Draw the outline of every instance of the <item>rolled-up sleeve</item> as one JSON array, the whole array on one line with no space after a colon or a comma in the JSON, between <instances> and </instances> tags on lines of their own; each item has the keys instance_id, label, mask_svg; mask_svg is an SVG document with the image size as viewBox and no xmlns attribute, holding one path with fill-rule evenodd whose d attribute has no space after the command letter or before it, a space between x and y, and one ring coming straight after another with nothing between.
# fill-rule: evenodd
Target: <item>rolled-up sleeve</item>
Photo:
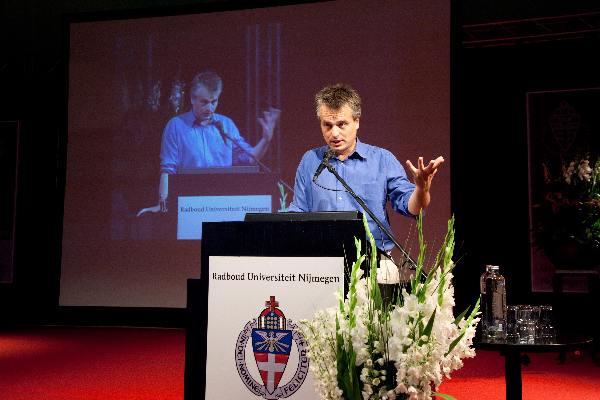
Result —
<instances>
[{"instance_id":1,"label":"rolled-up sleeve","mask_svg":"<svg viewBox=\"0 0 600 400\"><path fill-rule=\"evenodd\" d=\"M387 192L393 209L400 214L407 216L412 216L408 209L408 205L410 197L415 189L415 185L409 181L405 170L395 156L388 151L384 151L383 155L387 173Z\"/></svg>"},{"instance_id":2,"label":"rolled-up sleeve","mask_svg":"<svg viewBox=\"0 0 600 400\"><path fill-rule=\"evenodd\" d=\"M160 153L161 167L161 173L175 174L177 171L177 166L179 161L178 152L178 141L175 128L175 123L172 118L166 125L163 134Z\"/></svg>"},{"instance_id":3,"label":"rolled-up sleeve","mask_svg":"<svg viewBox=\"0 0 600 400\"><path fill-rule=\"evenodd\" d=\"M288 207L288 211L295 212L306 212L313 211L311 208L312 200L311 195L312 191L310 177L310 171L309 173L310 165L309 158L315 158L314 151L309 151L303 156L297 170L295 179L294 194L293 200Z\"/></svg>"}]
</instances>

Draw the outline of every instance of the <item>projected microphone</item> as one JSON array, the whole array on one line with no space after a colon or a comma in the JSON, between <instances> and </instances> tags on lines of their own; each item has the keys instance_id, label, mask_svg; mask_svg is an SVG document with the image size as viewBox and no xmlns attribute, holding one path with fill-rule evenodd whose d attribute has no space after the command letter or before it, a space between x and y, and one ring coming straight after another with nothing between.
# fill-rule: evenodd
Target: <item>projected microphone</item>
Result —
<instances>
[{"instance_id":1,"label":"projected microphone","mask_svg":"<svg viewBox=\"0 0 600 400\"><path fill-rule=\"evenodd\" d=\"M331 149L329 149L324 155L322 160L317 169L313 177L313 182L316 182L317 179L323 170L327 165L329 161L335 154L335 152Z\"/></svg>"},{"instance_id":2,"label":"projected microphone","mask_svg":"<svg viewBox=\"0 0 600 400\"><path fill-rule=\"evenodd\" d=\"M212 119L211 122L212 123L215 125L221 136L225 144L227 144L227 141L228 135L225 133L222 121L216 120L217 119Z\"/></svg>"}]
</instances>

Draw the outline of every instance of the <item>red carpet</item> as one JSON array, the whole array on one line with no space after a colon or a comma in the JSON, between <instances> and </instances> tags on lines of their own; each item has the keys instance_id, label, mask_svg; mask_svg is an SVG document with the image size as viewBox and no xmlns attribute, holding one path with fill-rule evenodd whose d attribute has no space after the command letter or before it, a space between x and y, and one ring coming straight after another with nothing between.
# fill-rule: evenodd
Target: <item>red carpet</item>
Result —
<instances>
[{"instance_id":1,"label":"red carpet","mask_svg":"<svg viewBox=\"0 0 600 400\"><path fill-rule=\"evenodd\" d=\"M186 334L183 330L126 328L45 328L22 332L0 333L0 400L104 400L183 399L184 347Z\"/></svg>"},{"instance_id":2,"label":"red carpet","mask_svg":"<svg viewBox=\"0 0 600 400\"><path fill-rule=\"evenodd\" d=\"M600 400L600 367L596 366L589 353L568 353L566 363L558 364L558 353L529 353L530 364L522 367L523 400L543 400L547 399L558 400ZM439 392L450 394L460 400L505 400L504 371L504 359L499 353L479 350L475 358L466 360L463 368L453 374L452 379L444 381Z\"/></svg>"},{"instance_id":3,"label":"red carpet","mask_svg":"<svg viewBox=\"0 0 600 400\"><path fill-rule=\"evenodd\" d=\"M175 329L125 328L85 328L48 327L20 331L0 332L0 400L183 400L184 347L185 331ZM600 400L600 368L593 363L589 354L569 353L565 365L558 364L556 354L530 354L531 364L523 367L523 400L547 399L560 400ZM450 394L461 400L501 400L505 398L504 391L503 358L497 353L479 350L476 358L465 360L465 366L442 385L441 392ZM259 399L250 395L248 399Z\"/></svg>"}]
</instances>

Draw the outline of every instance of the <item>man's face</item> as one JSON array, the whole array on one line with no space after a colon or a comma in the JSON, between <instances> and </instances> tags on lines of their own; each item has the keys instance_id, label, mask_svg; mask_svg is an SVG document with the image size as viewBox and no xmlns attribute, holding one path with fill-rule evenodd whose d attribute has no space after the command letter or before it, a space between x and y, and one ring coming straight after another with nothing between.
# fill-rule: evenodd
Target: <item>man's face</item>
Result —
<instances>
[{"instance_id":1,"label":"man's face","mask_svg":"<svg viewBox=\"0 0 600 400\"><path fill-rule=\"evenodd\" d=\"M327 145L337 153L339 159L345 160L355 150L357 133L359 126L359 118L353 118L351 108L346 105L337 110L333 110L322 104L319 114L320 125L324 139Z\"/></svg>"},{"instance_id":2,"label":"man's face","mask_svg":"<svg viewBox=\"0 0 600 400\"><path fill-rule=\"evenodd\" d=\"M219 98L221 91L210 91L203 85L199 85L191 92L191 101L193 113L197 119L204 123L208 123L213 119L213 115L217 107Z\"/></svg>"}]
</instances>

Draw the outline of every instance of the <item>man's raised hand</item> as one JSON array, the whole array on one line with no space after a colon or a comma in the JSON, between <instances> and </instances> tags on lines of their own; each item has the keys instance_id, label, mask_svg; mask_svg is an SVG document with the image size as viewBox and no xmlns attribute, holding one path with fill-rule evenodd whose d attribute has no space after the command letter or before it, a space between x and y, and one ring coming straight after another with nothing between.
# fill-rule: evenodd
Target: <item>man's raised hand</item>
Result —
<instances>
[{"instance_id":1,"label":"man's raised hand","mask_svg":"<svg viewBox=\"0 0 600 400\"><path fill-rule=\"evenodd\" d=\"M271 107L269 109L263 112L263 116L258 118L258 121L262 128L263 132L263 138L269 141L272 139L274 128L278 120L281 113L281 110Z\"/></svg>"},{"instance_id":2,"label":"man's raised hand","mask_svg":"<svg viewBox=\"0 0 600 400\"><path fill-rule=\"evenodd\" d=\"M423 161L423 157L418 157L417 167L414 166L410 160L406 160L406 165L408 169L411 173L413 177L413 181L416 186L424 190L428 191L431 185L432 180L434 176L437 172L439 167L444 163L444 159L441 155L434 160L430 160L426 167Z\"/></svg>"}]
</instances>

